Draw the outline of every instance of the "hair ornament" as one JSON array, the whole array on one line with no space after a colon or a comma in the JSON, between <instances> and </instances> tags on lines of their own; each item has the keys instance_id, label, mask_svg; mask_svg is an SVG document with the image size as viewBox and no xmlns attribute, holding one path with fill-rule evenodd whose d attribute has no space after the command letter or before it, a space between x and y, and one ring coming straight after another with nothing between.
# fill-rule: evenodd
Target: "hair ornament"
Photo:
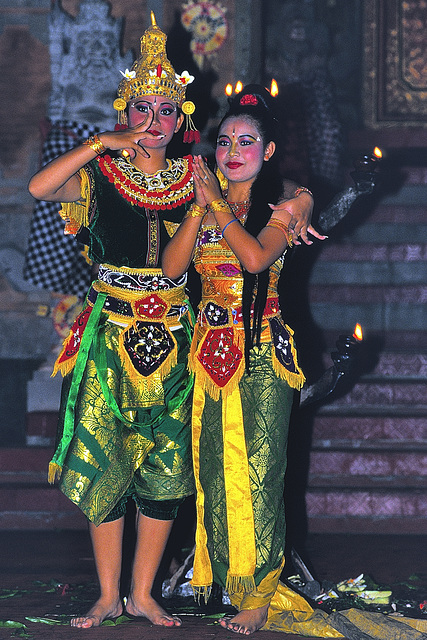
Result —
<instances>
[{"instance_id":1,"label":"hair ornament","mask_svg":"<svg viewBox=\"0 0 427 640\"><path fill-rule=\"evenodd\" d=\"M249 105L254 106L258 105L258 101L257 97L253 94L246 94L240 98L240 104L243 105Z\"/></svg>"}]
</instances>

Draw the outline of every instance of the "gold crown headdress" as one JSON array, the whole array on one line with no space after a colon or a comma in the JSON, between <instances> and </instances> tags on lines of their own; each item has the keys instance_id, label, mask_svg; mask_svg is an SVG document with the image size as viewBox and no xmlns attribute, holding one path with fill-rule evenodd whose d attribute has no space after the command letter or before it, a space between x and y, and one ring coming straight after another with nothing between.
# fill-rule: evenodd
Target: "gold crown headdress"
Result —
<instances>
[{"instance_id":1,"label":"gold crown headdress","mask_svg":"<svg viewBox=\"0 0 427 640\"><path fill-rule=\"evenodd\" d=\"M185 101L186 87L195 79L185 70L179 76L175 71L166 54L166 44L167 36L157 25L153 10L151 13L151 26L147 28L140 40L141 44L141 55L133 64L131 70L126 69L117 90L117 97L112 106L118 111L119 122L123 123L126 121L125 110L129 100L146 95L154 95L163 96L177 103L182 109L186 117L186 131L184 135L184 141L190 142L200 137L193 124L191 116L195 109L194 103L190 101Z\"/></svg>"}]
</instances>

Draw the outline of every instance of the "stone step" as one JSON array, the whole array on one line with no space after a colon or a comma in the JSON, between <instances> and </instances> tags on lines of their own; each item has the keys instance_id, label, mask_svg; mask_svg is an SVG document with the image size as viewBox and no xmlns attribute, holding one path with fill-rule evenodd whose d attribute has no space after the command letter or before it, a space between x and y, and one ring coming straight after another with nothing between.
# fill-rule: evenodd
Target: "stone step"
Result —
<instances>
[{"instance_id":1,"label":"stone step","mask_svg":"<svg viewBox=\"0 0 427 640\"><path fill-rule=\"evenodd\" d=\"M346 394L341 397L335 397L331 403L322 407L322 410L328 408L329 412L332 407L348 408L350 413L356 408L361 408L364 410L369 407L390 409L401 408L404 412L413 410L415 415L427 415L427 399L426 386L425 382L421 383L417 379L413 381L403 382L399 380L395 382L390 382L383 379L379 381L372 381L368 379L363 379L356 383Z\"/></svg>"},{"instance_id":2,"label":"stone step","mask_svg":"<svg viewBox=\"0 0 427 640\"><path fill-rule=\"evenodd\" d=\"M370 383L374 381L401 382L425 381L427 378L427 355L421 352L399 353L381 352L370 370L370 371L361 378L362 382ZM326 370L331 364L331 360L330 353L325 354L323 362Z\"/></svg>"},{"instance_id":3,"label":"stone step","mask_svg":"<svg viewBox=\"0 0 427 640\"><path fill-rule=\"evenodd\" d=\"M386 332L382 327L371 328L363 325L365 338L369 339L375 350L375 356L379 350L384 351L405 353L407 355L412 353L416 354L423 350L427 353L427 332L424 327L410 328L406 324L395 327L389 327ZM326 350L329 354L334 348L339 335L347 335L351 334L358 317L361 317L360 313L361 303L357 308L354 304L352 314L343 312L351 303L340 303L335 310L339 315L334 322L328 321L327 325L322 328L323 339L326 346ZM327 366L329 367L331 363L329 360Z\"/></svg>"},{"instance_id":4,"label":"stone step","mask_svg":"<svg viewBox=\"0 0 427 640\"><path fill-rule=\"evenodd\" d=\"M408 309L408 305L416 306L421 305L425 305L427 301L427 284L421 283L419 285L413 284L402 286L398 284L390 283L386 285L372 284L361 284L359 280L352 284L342 282L337 282L333 284L328 280L327 284L319 279L319 283L310 285L309 290L310 301L314 304L321 303L328 299L328 304L356 304L361 305L374 304L379 305L385 303L393 303L403 305Z\"/></svg>"},{"instance_id":5,"label":"stone step","mask_svg":"<svg viewBox=\"0 0 427 640\"><path fill-rule=\"evenodd\" d=\"M309 488L306 494L306 504L309 530L313 533L390 533L398 531L402 534L426 534L427 498L425 488L421 487L418 491L411 487L405 490L401 488L394 490L390 488L384 489L371 488L363 490L347 489L321 489Z\"/></svg>"},{"instance_id":6,"label":"stone step","mask_svg":"<svg viewBox=\"0 0 427 640\"><path fill-rule=\"evenodd\" d=\"M78 508L66 498L58 488L46 484L42 485L34 484L28 485L24 484L14 485L9 483L0 485L0 502L1 506L0 517L0 528L20 528L23 522L34 523L34 528L51 528L60 523L68 522L67 528L82 528L85 524L85 518Z\"/></svg>"},{"instance_id":7,"label":"stone step","mask_svg":"<svg viewBox=\"0 0 427 640\"><path fill-rule=\"evenodd\" d=\"M339 261L350 262L370 262L375 263L380 262L419 262L427 259L427 246L425 243L381 244L376 243L367 245L355 245L345 242L337 244L332 241L328 244L322 245L318 258L318 262L334 262Z\"/></svg>"},{"instance_id":8,"label":"stone step","mask_svg":"<svg viewBox=\"0 0 427 640\"><path fill-rule=\"evenodd\" d=\"M24 472L31 473L43 473L47 476L48 465L53 453L53 449L45 447L30 448L28 447L20 448L0 448L0 467L1 473L20 473Z\"/></svg>"},{"instance_id":9,"label":"stone step","mask_svg":"<svg viewBox=\"0 0 427 640\"><path fill-rule=\"evenodd\" d=\"M46 480L43 484L35 473L31 475L24 471L9 472L9 478L3 471L0 477L0 529L83 529L87 526L85 518L80 510L64 496L56 486L50 486Z\"/></svg>"},{"instance_id":10,"label":"stone step","mask_svg":"<svg viewBox=\"0 0 427 640\"><path fill-rule=\"evenodd\" d=\"M333 416L315 415L312 436L312 448L321 447L323 443L328 443L332 446L341 441L353 443L355 447L362 446L368 446L371 441L391 446L409 443L416 448L420 442L424 447L427 442L427 420L422 417L411 417L403 420L398 416L359 417L349 416Z\"/></svg>"},{"instance_id":11,"label":"stone step","mask_svg":"<svg viewBox=\"0 0 427 640\"><path fill-rule=\"evenodd\" d=\"M80 510L65 497L57 487L49 485L47 481L47 468L53 452L52 448L43 448L28 447L26 448L0 448L0 529L79 529L86 528L86 521Z\"/></svg>"},{"instance_id":12,"label":"stone step","mask_svg":"<svg viewBox=\"0 0 427 640\"><path fill-rule=\"evenodd\" d=\"M50 510L44 511L39 510L9 511L0 511L0 530L63 530L68 529L79 530L83 530L87 529L87 521L79 509L73 505L73 509L57 511Z\"/></svg>"},{"instance_id":13,"label":"stone step","mask_svg":"<svg viewBox=\"0 0 427 640\"><path fill-rule=\"evenodd\" d=\"M369 211L369 222L378 224L385 223L392 223L402 226L416 224L425 224L426 220L425 215L426 210L425 205L415 204L396 204L379 202L374 209ZM369 242L373 244L378 243L378 237L372 237ZM348 216L353 216L352 211ZM330 240L333 242L333 235ZM425 238L421 241L425 243ZM345 241L348 242L347 236ZM413 239L408 241L413 242Z\"/></svg>"},{"instance_id":14,"label":"stone step","mask_svg":"<svg viewBox=\"0 0 427 640\"><path fill-rule=\"evenodd\" d=\"M425 405L417 406L408 405L404 406L395 405L391 404L387 405L369 405L353 406L344 404L324 405L319 410L319 414L326 416L340 416L345 417L350 416L369 417L373 416L384 417L388 417L399 416L403 418L422 417L427 418L427 410Z\"/></svg>"},{"instance_id":15,"label":"stone step","mask_svg":"<svg viewBox=\"0 0 427 640\"><path fill-rule=\"evenodd\" d=\"M332 474L325 471L325 473L310 473L308 483L309 490L327 492L332 490L338 490L347 492L364 490L375 491L387 491L392 490L397 493L401 491L405 492L405 496L408 490L418 492L427 488L427 477L414 475L412 476L395 476L385 475L371 476L353 475L336 473Z\"/></svg>"},{"instance_id":16,"label":"stone step","mask_svg":"<svg viewBox=\"0 0 427 640\"><path fill-rule=\"evenodd\" d=\"M427 446L422 446L420 450L370 449L360 451L348 450L312 450L310 457L310 474L330 476L333 469L333 475L345 476L380 477L388 476L403 477L427 477Z\"/></svg>"},{"instance_id":17,"label":"stone step","mask_svg":"<svg viewBox=\"0 0 427 640\"><path fill-rule=\"evenodd\" d=\"M325 440L313 440L311 450L320 452L325 451L349 451L386 453L396 451L400 453L405 453L413 451L419 452L423 451L427 454L427 440L420 441L400 440L390 441L373 439L369 440L342 438L343 439Z\"/></svg>"}]
</instances>

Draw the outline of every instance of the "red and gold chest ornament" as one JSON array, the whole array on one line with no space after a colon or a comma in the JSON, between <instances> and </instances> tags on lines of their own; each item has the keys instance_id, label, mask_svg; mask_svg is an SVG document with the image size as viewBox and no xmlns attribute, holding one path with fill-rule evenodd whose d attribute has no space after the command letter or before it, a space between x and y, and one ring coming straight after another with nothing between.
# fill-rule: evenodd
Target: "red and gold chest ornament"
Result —
<instances>
[{"instance_id":1,"label":"red and gold chest ornament","mask_svg":"<svg viewBox=\"0 0 427 640\"><path fill-rule=\"evenodd\" d=\"M124 199L135 205L149 209L162 210L172 209L194 198L192 172L192 157L188 156L168 161L168 168L151 175L144 174L125 158L111 158L108 154L97 158L101 171L115 187Z\"/></svg>"}]
</instances>

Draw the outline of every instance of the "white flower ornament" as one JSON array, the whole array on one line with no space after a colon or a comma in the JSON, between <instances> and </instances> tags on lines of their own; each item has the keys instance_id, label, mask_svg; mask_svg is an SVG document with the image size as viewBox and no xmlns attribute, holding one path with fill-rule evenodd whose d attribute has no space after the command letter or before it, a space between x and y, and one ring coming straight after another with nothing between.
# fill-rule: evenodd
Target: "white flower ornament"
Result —
<instances>
[{"instance_id":1,"label":"white flower ornament","mask_svg":"<svg viewBox=\"0 0 427 640\"><path fill-rule=\"evenodd\" d=\"M159 77L159 73L157 69L153 70L149 70L149 75L152 77ZM167 75L166 71L162 69L160 77L164 78L168 76Z\"/></svg>"},{"instance_id":2,"label":"white flower ornament","mask_svg":"<svg viewBox=\"0 0 427 640\"><path fill-rule=\"evenodd\" d=\"M127 67L124 73L121 69L120 72L124 78L125 78L128 80L134 79L136 76L136 71L129 71L129 69Z\"/></svg>"},{"instance_id":3,"label":"white flower ornament","mask_svg":"<svg viewBox=\"0 0 427 640\"><path fill-rule=\"evenodd\" d=\"M181 74L182 75L175 74L176 80L179 83L185 86L188 84L192 83L194 80L194 76L190 75L188 71L184 70Z\"/></svg>"}]
</instances>

